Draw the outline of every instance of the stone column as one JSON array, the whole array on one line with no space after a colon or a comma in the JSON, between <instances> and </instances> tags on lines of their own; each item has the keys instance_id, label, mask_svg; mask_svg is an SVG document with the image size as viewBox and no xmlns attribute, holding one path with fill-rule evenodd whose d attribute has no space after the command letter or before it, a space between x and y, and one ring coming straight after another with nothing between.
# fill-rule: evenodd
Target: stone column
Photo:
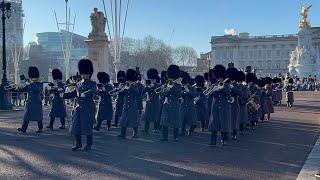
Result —
<instances>
[{"instance_id":1,"label":"stone column","mask_svg":"<svg viewBox=\"0 0 320 180\"><path fill-rule=\"evenodd\" d=\"M109 60L110 62L109 54L110 50L109 49L109 43L107 36L106 36L102 38L92 38L88 40L84 41L88 44L88 58L92 61L93 65L94 71L92 78L92 79L97 81L97 73L100 72L105 72L109 74L110 76L110 65Z\"/></svg>"}]
</instances>

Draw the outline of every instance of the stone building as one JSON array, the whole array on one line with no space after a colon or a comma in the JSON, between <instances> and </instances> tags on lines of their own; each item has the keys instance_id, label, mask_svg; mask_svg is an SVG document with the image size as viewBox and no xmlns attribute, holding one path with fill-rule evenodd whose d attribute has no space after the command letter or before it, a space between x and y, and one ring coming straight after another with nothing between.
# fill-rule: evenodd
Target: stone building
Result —
<instances>
[{"instance_id":1,"label":"stone building","mask_svg":"<svg viewBox=\"0 0 320 180\"><path fill-rule=\"evenodd\" d=\"M228 62L233 62L236 68L243 69L247 66L250 66L258 68L256 72L258 76L265 76L269 74L274 75L280 73L284 74L288 72L288 68L290 56L291 52L294 50L298 43L297 37L295 34L289 35L256 36L250 36L249 33L241 33L237 35L211 36L211 64L212 68L215 64L221 64L227 67ZM316 51L320 52L320 27L312 27L313 35L313 45Z\"/></svg>"}]
</instances>

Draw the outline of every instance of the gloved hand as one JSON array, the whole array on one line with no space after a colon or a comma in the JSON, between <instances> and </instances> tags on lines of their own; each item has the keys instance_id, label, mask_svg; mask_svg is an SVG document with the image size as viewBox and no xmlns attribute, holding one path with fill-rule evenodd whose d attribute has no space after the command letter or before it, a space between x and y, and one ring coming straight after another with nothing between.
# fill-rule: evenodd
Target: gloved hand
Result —
<instances>
[{"instance_id":1,"label":"gloved hand","mask_svg":"<svg viewBox=\"0 0 320 180\"><path fill-rule=\"evenodd\" d=\"M65 91L61 88L58 88L59 93L60 92L61 92Z\"/></svg>"},{"instance_id":2,"label":"gloved hand","mask_svg":"<svg viewBox=\"0 0 320 180\"><path fill-rule=\"evenodd\" d=\"M200 97L195 97L194 100L195 102L199 101Z\"/></svg>"},{"instance_id":3,"label":"gloved hand","mask_svg":"<svg viewBox=\"0 0 320 180\"><path fill-rule=\"evenodd\" d=\"M229 85L229 86L231 90L234 86L232 84Z\"/></svg>"},{"instance_id":4,"label":"gloved hand","mask_svg":"<svg viewBox=\"0 0 320 180\"><path fill-rule=\"evenodd\" d=\"M83 93L81 93L80 97L84 98L85 96L85 94Z\"/></svg>"}]
</instances>

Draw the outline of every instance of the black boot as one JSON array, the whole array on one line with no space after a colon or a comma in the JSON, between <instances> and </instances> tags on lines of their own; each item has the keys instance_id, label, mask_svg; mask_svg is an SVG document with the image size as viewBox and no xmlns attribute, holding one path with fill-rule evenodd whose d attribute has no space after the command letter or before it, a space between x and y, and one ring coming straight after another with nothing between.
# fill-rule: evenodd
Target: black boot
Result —
<instances>
[{"instance_id":1,"label":"black boot","mask_svg":"<svg viewBox=\"0 0 320 180\"><path fill-rule=\"evenodd\" d=\"M120 138L121 138L125 139L126 137L126 127L122 126L121 129L121 134L117 136Z\"/></svg>"},{"instance_id":2,"label":"black boot","mask_svg":"<svg viewBox=\"0 0 320 180\"><path fill-rule=\"evenodd\" d=\"M107 131L110 131L111 129L111 120L107 120Z\"/></svg>"},{"instance_id":3,"label":"black boot","mask_svg":"<svg viewBox=\"0 0 320 180\"><path fill-rule=\"evenodd\" d=\"M93 139L93 136L91 135L87 135L87 146L84 147L84 150L91 150L92 143Z\"/></svg>"},{"instance_id":4,"label":"black boot","mask_svg":"<svg viewBox=\"0 0 320 180\"><path fill-rule=\"evenodd\" d=\"M255 128L255 122L253 121L251 121L251 130L254 130Z\"/></svg>"},{"instance_id":5,"label":"black boot","mask_svg":"<svg viewBox=\"0 0 320 180\"><path fill-rule=\"evenodd\" d=\"M290 102L287 102L287 108L291 107L290 106Z\"/></svg>"},{"instance_id":6,"label":"black boot","mask_svg":"<svg viewBox=\"0 0 320 180\"><path fill-rule=\"evenodd\" d=\"M173 130L174 142L177 142L178 140L178 138L179 128L174 128Z\"/></svg>"},{"instance_id":7,"label":"black boot","mask_svg":"<svg viewBox=\"0 0 320 180\"><path fill-rule=\"evenodd\" d=\"M63 117L60 118L61 123L61 127L60 125L59 129L65 129L65 118Z\"/></svg>"},{"instance_id":8,"label":"black boot","mask_svg":"<svg viewBox=\"0 0 320 180\"><path fill-rule=\"evenodd\" d=\"M290 103L290 108L292 108L293 104L294 103Z\"/></svg>"},{"instance_id":9,"label":"black boot","mask_svg":"<svg viewBox=\"0 0 320 180\"><path fill-rule=\"evenodd\" d=\"M111 126L118 127L119 116L117 115L115 115L115 123Z\"/></svg>"},{"instance_id":10,"label":"black boot","mask_svg":"<svg viewBox=\"0 0 320 180\"><path fill-rule=\"evenodd\" d=\"M35 132L40 133L42 133L43 126L43 122L42 121L38 121L38 130Z\"/></svg>"},{"instance_id":11,"label":"black boot","mask_svg":"<svg viewBox=\"0 0 320 180\"><path fill-rule=\"evenodd\" d=\"M244 128L245 124L243 123L241 123L239 128L240 132L240 135L244 135Z\"/></svg>"},{"instance_id":12,"label":"black boot","mask_svg":"<svg viewBox=\"0 0 320 180\"><path fill-rule=\"evenodd\" d=\"M26 132L27 131L21 128L18 128L17 130L22 133L25 134Z\"/></svg>"},{"instance_id":13,"label":"black boot","mask_svg":"<svg viewBox=\"0 0 320 180\"><path fill-rule=\"evenodd\" d=\"M97 124L93 129L97 131L99 131L101 126L102 122L103 121L99 120L98 119Z\"/></svg>"},{"instance_id":14,"label":"black boot","mask_svg":"<svg viewBox=\"0 0 320 180\"><path fill-rule=\"evenodd\" d=\"M145 121L147 122L145 122L144 130L141 130L142 133L147 134L149 133L150 122Z\"/></svg>"},{"instance_id":15,"label":"black boot","mask_svg":"<svg viewBox=\"0 0 320 180\"><path fill-rule=\"evenodd\" d=\"M227 136L228 133L226 132L221 132L221 142L222 146L226 146Z\"/></svg>"},{"instance_id":16,"label":"black boot","mask_svg":"<svg viewBox=\"0 0 320 180\"><path fill-rule=\"evenodd\" d=\"M53 127L55 118L53 117L51 117L50 121L48 126L45 127L48 129L53 130Z\"/></svg>"},{"instance_id":17,"label":"black boot","mask_svg":"<svg viewBox=\"0 0 320 180\"><path fill-rule=\"evenodd\" d=\"M168 126L162 126L162 139L161 137L160 141L168 141Z\"/></svg>"},{"instance_id":18,"label":"black boot","mask_svg":"<svg viewBox=\"0 0 320 180\"><path fill-rule=\"evenodd\" d=\"M138 127L135 127L133 128L134 132L132 136L132 138L138 138Z\"/></svg>"},{"instance_id":19,"label":"black boot","mask_svg":"<svg viewBox=\"0 0 320 180\"><path fill-rule=\"evenodd\" d=\"M238 130L234 129L232 135L232 140L237 140L237 131Z\"/></svg>"},{"instance_id":20,"label":"black boot","mask_svg":"<svg viewBox=\"0 0 320 180\"><path fill-rule=\"evenodd\" d=\"M72 151L76 151L81 148L82 148L81 135L75 135L76 144L72 149Z\"/></svg>"},{"instance_id":21,"label":"black boot","mask_svg":"<svg viewBox=\"0 0 320 180\"><path fill-rule=\"evenodd\" d=\"M216 144L217 132L216 131L212 131L211 134L211 142L208 144L211 145L215 146Z\"/></svg>"},{"instance_id":22,"label":"black boot","mask_svg":"<svg viewBox=\"0 0 320 180\"><path fill-rule=\"evenodd\" d=\"M270 119L270 112L267 116L267 121L271 120Z\"/></svg>"}]
</instances>

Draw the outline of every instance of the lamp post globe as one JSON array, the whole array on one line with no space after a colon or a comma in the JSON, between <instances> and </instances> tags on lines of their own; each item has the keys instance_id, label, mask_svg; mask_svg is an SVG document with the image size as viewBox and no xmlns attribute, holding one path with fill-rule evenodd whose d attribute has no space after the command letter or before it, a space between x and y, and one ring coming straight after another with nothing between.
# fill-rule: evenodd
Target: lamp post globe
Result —
<instances>
[{"instance_id":1,"label":"lamp post globe","mask_svg":"<svg viewBox=\"0 0 320 180\"><path fill-rule=\"evenodd\" d=\"M13 108L11 102L11 100L10 91L6 90L5 87L9 85L9 83L7 77L7 70L6 51L6 41L5 24L5 20L9 18L11 15L11 3L7 2L3 2L5 1L3 0L0 5L0 7L2 14L2 35L3 33L2 42L2 69L3 71L0 88L0 110L12 110Z\"/></svg>"}]
</instances>

